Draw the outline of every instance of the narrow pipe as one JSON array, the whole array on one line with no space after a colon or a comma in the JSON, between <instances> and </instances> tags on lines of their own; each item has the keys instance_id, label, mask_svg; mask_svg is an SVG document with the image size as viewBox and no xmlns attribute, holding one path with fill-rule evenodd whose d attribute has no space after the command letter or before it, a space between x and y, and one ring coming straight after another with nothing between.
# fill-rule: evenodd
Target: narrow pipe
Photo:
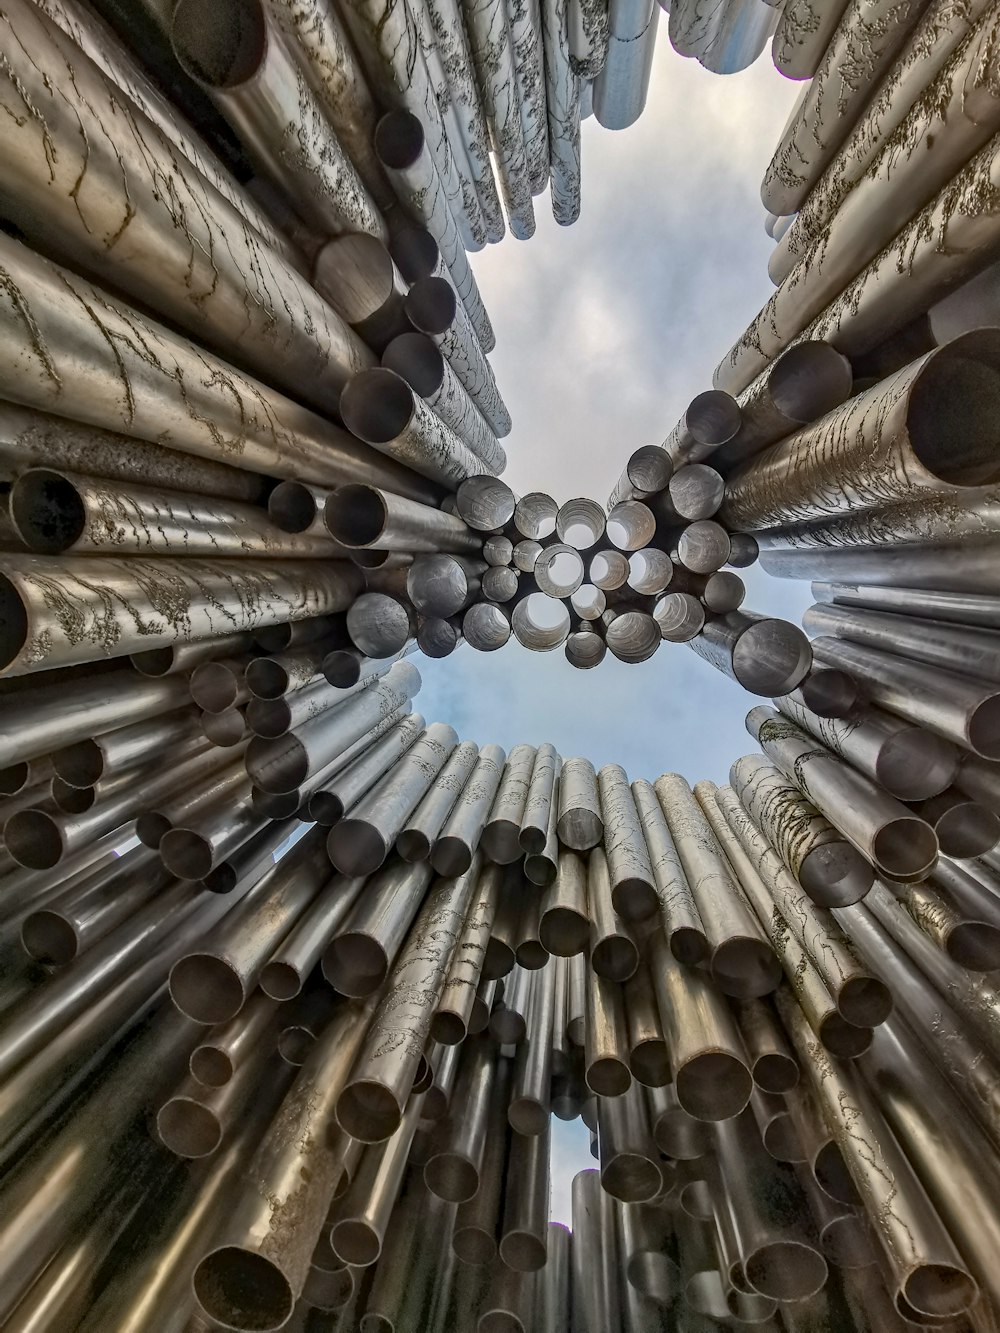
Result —
<instances>
[{"instance_id":1,"label":"narrow pipe","mask_svg":"<svg viewBox=\"0 0 1000 1333\"><path fill-rule=\"evenodd\" d=\"M432 877L430 866L425 861L411 865L394 859L372 876L338 932L329 942L322 955L323 976L339 992L355 999L378 993L392 969L395 960L420 909Z\"/></svg>"},{"instance_id":2,"label":"narrow pipe","mask_svg":"<svg viewBox=\"0 0 1000 1333\"><path fill-rule=\"evenodd\" d=\"M478 760L480 748L473 742L461 742L456 747L426 793L397 836L396 848L405 861L416 861L429 857L438 837L466 787Z\"/></svg>"},{"instance_id":3,"label":"narrow pipe","mask_svg":"<svg viewBox=\"0 0 1000 1333\"><path fill-rule=\"evenodd\" d=\"M325 502L324 519L330 534L344 546L415 553L453 551L474 555L480 548L480 541L461 518L369 486L345 485L331 492Z\"/></svg>"},{"instance_id":4,"label":"narrow pipe","mask_svg":"<svg viewBox=\"0 0 1000 1333\"><path fill-rule=\"evenodd\" d=\"M456 1046L472 1033L474 1009L493 923L497 910L499 880L497 874L481 872L478 877L476 894L463 927L463 932L451 962L444 988L430 1027L431 1036L440 1043Z\"/></svg>"},{"instance_id":5,"label":"narrow pipe","mask_svg":"<svg viewBox=\"0 0 1000 1333\"><path fill-rule=\"evenodd\" d=\"M591 966L597 975L617 983L627 980L637 969L639 958L639 952L627 926L614 909L608 863L604 850L599 847L592 851L587 864L587 913L590 923L589 953Z\"/></svg>"}]
</instances>

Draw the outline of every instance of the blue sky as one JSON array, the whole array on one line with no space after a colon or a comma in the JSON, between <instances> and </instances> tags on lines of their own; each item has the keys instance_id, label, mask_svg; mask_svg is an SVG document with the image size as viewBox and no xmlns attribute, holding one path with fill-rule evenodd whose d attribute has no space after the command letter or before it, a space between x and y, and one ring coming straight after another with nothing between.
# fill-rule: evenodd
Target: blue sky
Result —
<instances>
[{"instance_id":1,"label":"blue sky","mask_svg":"<svg viewBox=\"0 0 1000 1333\"><path fill-rule=\"evenodd\" d=\"M759 183L800 87L776 74L767 53L748 72L718 77L672 52L662 15L647 107L637 124L625 132L606 132L592 117L583 125L583 209L573 228L554 224L546 195L536 200L537 233L529 243L509 239L471 258L497 337L492 364L515 426L504 443L510 460L505 478L516 491L547 490L561 502L580 494L604 501L633 448L662 440L693 396L711 385L712 370L773 290L765 270L772 243L764 232ZM449 721L465 739L502 744L553 742L564 756L582 752L597 765L618 761L632 777L653 778L665 770L725 782L731 761L754 748L742 721L756 701L681 645L664 644L651 661L631 667L609 659L589 673L570 669L561 652L531 654L512 641L496 654L480 654L464 647L443 662L415 658L425 681L416 705L429 720ZM574 1172L592 1165L586 1128L553 1122L552 1219L570 1222L570 1184ZM807 585L772 580L757 569L747 571L748 607L797 620L811 600Z\"/></svg>"}]
</instances>

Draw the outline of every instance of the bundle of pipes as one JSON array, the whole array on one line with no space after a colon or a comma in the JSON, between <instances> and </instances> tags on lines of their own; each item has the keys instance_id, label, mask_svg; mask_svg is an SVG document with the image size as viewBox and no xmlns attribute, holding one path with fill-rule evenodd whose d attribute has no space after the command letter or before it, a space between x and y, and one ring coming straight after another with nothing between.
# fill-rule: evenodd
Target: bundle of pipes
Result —
<instances>
[{"instance_id":1,"label":"bundle of pipes","mask_svg":"<svg viewBox=\"0 0 1000 1333\"><path fill-rule=\"evenodd\" d=\"M958 333L998 322L995 284L979 277L995 263L1000 236L989 200L996 188L1000 119L1000 16L987 0L973 0L958 11L946 0L856 0L822 7L808 0L804 7L820 19L826 50L783 133L761 187L770 233L778 240L768 267L778 289L716 369L715 386L741 396L754 393L780 353L806 339L823 339L850 359L858 380L885 374ZM834 30L823 26L821 9L840 19Z\"/></svg>"},{"instance_id":2,"label":"bundle of pipes","mask_svg":"<svg viewBox=\"0 0 1000 1333\"><path fill-rule=\"evenodd\" d=\"M736 762L729 789L664 773L653 784L544 746L480 747L408 711L420 679L409 662L371 664L354 686L332 687L324 677L337 615L136 656L143 671L90 667L13 693L4 740L4 838L14 866L3 875L0 1081L0 1315L6 1329L185 1329L192 1318L239 1330L322 1327L640 1332L705 1317L729 1323L817 1316L822 1326L858 1330L877 1299L895 1319L970 1319L970 1329L996 1328L1000 1112L994 971L1000 962L1000 810L962 791L966 764L956 746L871 704L845 722L820 719L796 694L747 718L762 751ZM550 1115L591 1125L600 1167L573 1183L573 1236L548 1220ZM222 749L201 736L199 709L237 712L255 735Z\"/></svg>"}]
</instances>

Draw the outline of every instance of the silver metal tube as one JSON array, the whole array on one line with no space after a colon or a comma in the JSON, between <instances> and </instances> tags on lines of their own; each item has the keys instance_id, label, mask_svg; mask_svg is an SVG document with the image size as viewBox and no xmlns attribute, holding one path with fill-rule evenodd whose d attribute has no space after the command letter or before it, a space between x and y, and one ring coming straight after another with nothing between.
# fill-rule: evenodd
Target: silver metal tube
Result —
<instances>
[{"instance_id":1,"label":"silver metal tube","mask_svg":"<svg viewBox=\"0 0 1000 1333\"><path fill-rule=\"evenodd\" d=\"M693 794L685 781L678 774L665 774L656 780L654 788L703 925L709 950L707 961L712 978L722 992L740 999L752 998L771 992L779 982L780 970L758 922L740 890L703 808L706 799L711 797L711 784L701 783Z\"/></svg>"},{"instance_id":2,"label":"silver metal tube","mask_svg":"<svg viewBox=\"0 0 1000 1333\"><path fill-rule=\"evenodd\" d=\"M322 842L315 832L306 836L274 866L254 882L219 929L202 940L199 948L186 954L170 969L170 995L179 1009L197 1021L214 1024L230 1022L251 995L274 948L302 916L331 877Z\"/></svg>"},{"instance_id":3,"label":"silver metal tube","mask_svg":"<svg viewBox=\"0 0 1000 1333\"><path fill-rule=\"evenodd\" d=\"M660 905L649 856L643 836L639 813L624 769L617 765L605 765L598 775L599 796L605 824L604 848L611 880L611 899L616 911L628 922L639 922L653 916Z\"/></svg>"},{"instance_id":4,"label":"silver metal tube","mask_svg":"<svg viewBox=\"0 0 1000 1333\"><path fill-rule=\"evenodd\" d=\"M719 390L709 390L696 396L662 446L670 457L675 467L699 461L734 437L741 424L741 414L738 403L728 394Z\"/></svg>"},{"instance_id":5,"label":"silver metal tube","mask_svg":"<svg viewBox=\"0 0 1000 1333\"><path fill-rule=\"evenodd\" d=\"M617 1097L626 1093L633 1081L628 1065L628 1039L621 986L593 972L587 972L585 984L585 1075L587 1087L599 1097Z\"/></svg>"},{"instance_id":6,"label":"silver metal tube","mask_svg":"<svg viewBox=\"0 0 1000 1333\"><path fill-rule=\"evenodd\" d=\"M505 982L501 999L495 1004L490 1017L490 1033L501 1045L516 1046L523 1042L527 1033L527 1012L534 979L533 971L515 964Z\"/></svg>"},{"instance_id":7,"label":"silver metal tube","mask_svg":"<svg viewBox=\"0 0 1000 1333\"><path fill-rule=\"evenodd\" d=\"M193 1049L189 1061L189 1072L205 1087L221 1087L230 1080L242 1063L253 1057L263 1036L277 1014L277 1002L266 994L255 994L232 1020L211 1029Z\"/></svg>"},{"instance_id":8,"label":"silver metal tube","mask_svg":"<svg viewBox=\"0 0 1000 1333\"><path fill-rule=\"evenodd\" d=\"M828 635L884 650L900 656L984 680L997 681L996 654L1000 636L990 630L915 618L900 614L831 605L815 605L807 610L803 619L803 628L815 635Z\"/></svg>"},{"instance_id":9,"label":"silver metal tube","mask_svg":"<svg viewBox=\"0 0 1000 1333\"><path fill-rule=\"evenodd\" d=\"M660 631L661 638L669 642L692 642L703 632L706 622L706 609L698 598L690 594L674 592L666 594L658 599L654 608L653 617Z\"/></svg>"},{"instance_id":10,"label":"silver metal tube","mask_svg":"<svg viewBox=\"0 0 1000 1333\"><path fill-rule=\"evenodd\" d=\"M729 771L733 790L755 824L776 848L785 864L814 902L823 907L844 906L862 899L873 883L874 872L861 852L840 833L782 772L760 755L750 755L737 760Z\"/></svg>"},{"instance_id":11,"label":"silver metal tube","mask_svg":"<svg viewBox=\"0 0 1000 1333\"><path fill-rule=\"evenodd\" d=\"M330 534L343 546L353 548L374 548L387 551L426 552L453 551L471 554L479 551L481 542L462 520L428 506L368 486L346 485L331 492L326 501L324 519Z\"/></svg>"},{"instance_id":12,"label":"silver metal tube","mask_svg":"<svg viewBox=\"0 0 1000 1333\"><path fill-rule=\"evenodd\" d=\"M423 903L390 976L381 1001L352 1066L351 1072L336 1101L337 1124L347 1133L366 1142L380 1142L393 1133L400 1123L436 1007L446 981L453 948L460 936L478 881L474 870L458 877L438 881Z\"/></svg>"},{"instance_id":13,"label":"silver metal tube","mask_svg":"<svg viewBox=\"0 0 1000 1333\"><path fill-rule=\"evenodd\" d=\"M693 965L707 957L709 949L703 924L657 795L652 785L642 779L632 783L632 791L647 848L658 899L658 909L671 951L678 960Z\"/></svg>"},{"instance_id":14,"label":"silver metal tube","mask_svg":"<svg viewBox=\"0 0 1000 1333\"><path fill-rule=\"evenodd\" d=\"M398 662L377 683L353 696L340 707L326 712L302 726L300 730L273 740L256 738L250 742L246 754L247 773L258 786L269 792L291 791L302 786L393 713L406 706L420 686L419 672L409 662Z\"/></svg>"},{"instance_id":15,"label":"silver metal tube","mask_svg":"<svg viewBox=\"0 0 1000 1333\"><path fill-rule=\"evenodd\" d=\"M504 749L492 743L481 748L476 765L430 854L431 863L438 874L457 875L465 873L471 864L500 784L505 758Z\"/></svg>"},{"instance_id":16,"label":"silver metal tube","mask_svg":"<svg viewBox=\"0 0 1000 1333\"><path fill-rule=\"evenodd\" d=\"M358 1170L336 1208L336 1219L330 1231L330 1243L335 1253L348 1265L371 1266L381 1255L390 1219L396 1205L407 1163L407 1159L423 1106L421 1098L414 1098L408 1106L399 1127L384 1144L372 1144L366 1148Z\"/></svg>"},{"instance_id":17,"label":"silver metal tube","mask_svg":"<svg viewBox=\"0 0 1000 1333\"><path fill-rule=\"evenodd\" d=\"M580 151L580 83L572 62L569 32L571 0L542 0L541 11L546 102L548 125L550 188L554 218L559 225L570 225L578 218L580 209L581 156Z\"/></svg>"},{"instance_id":18,"label":"silver metal tube","mask_svg":"<svg viewBox=\"0 0 1000 1333\"><path fill-rule=\"evenodd\" d=\"M532 884L542 889L546 889L557 879L560 844L557 828L558 804L555 800L550 804L545 845L539 853L529 852L525 854L523 865L524 875ZM537 926L541 908L541 898L539 898L534 908ZM561 762L557 761L556 782L557 790L560 783Z\"/></svg>"},{"instance_id":19,"label":"silver metal tube","mask_svg":"<svg viewBox=\"0 0 1000 1333\"><path fill-rule=\"evenodd\" d=\"M416 861L429 857L432 849L448 818L471 777L479 756L478 746L473 742L461 742L456 747L426 793L397 836L396 849L406 861Z\"/></svg>"},{"instance_id":20,"label":"silver metal tube","mask_svg":"<svg viewBox=\"0 0 1000 1333\"><path fill-rule=\"evenodd\" d=\"M462 620L462 634L471 647L478 651L491 652L503 647L509 640L511 633L511 618L500 607L491 602L476 602L464 614Z\"/></svg>"},{"instance_id":21,"label":"silver metal tube","mask_svg":"<svg viewBox=\"0 0 1000 1333\"><path fill-rule=\"evenodd\" d=\"M860 1028L871 1028L886 1020L893 1006L890 991L863 961L831 912L812 903L782 862L778 854L752 822L733 792L725 789L715 793L714 808L706 807L707 815L743 885L756 878L760 881L750 896L755 903L770 898L816 970L846 1021Z\"/></svg>"},{"instance_id":22,"label":"silver metal tube","mask_svg":"<svg viewBox=\"0 0 1000 1333\"><path fill-rule=\"evenodd\" d=\"M706 661L735 680L750 692L771 696L785 694L803 683L812 665L812 655L809 643L802 631L787 621L766 617L750 611L734 611L707 619L701 634L688 642L694 651Z\"/></svg>"},{"instance_id":23,"label":"silver metal tube","mask_svg":"<svg viewBox=\"0 0 1000 1333\"><path fill-rule=\"evenodd\" d=\"M865 508L918 497L920 490L946 491L958 496L965 488L994 484L992 412L1000 405L1000 341L988 330L977 330L921 357L849 401L816 424L799 431L743 467L729 479L721 517L730 528L755 530L803 520L829 518L846 509ZM822 480L832 467L834 481Z\"/></svg>"},{"instance_id":24,"label":"silver metal tube","mask_svg":"<svg viewBox=\"0 0 1000 1333\"><path fill-rule=\"evenodd\" d=\"M996 598L972 594L938 592L920 587L902 588L816 582L812 586L812 593L817 602L830 605L896 613L937 622L953 622L963 626L977 626L989 629L1000 629L1000 614Z\"/></svg>"},{"instance_id":25,"label":"silver metal tube","mask_svg":"<svg viewBox=\"0 0 1000 1333\"><path fill-rule=\"evenodd\" d=\"M498 904L499 880L496 874L481 871L477 883L477 893L470 906L461 937L454 953L442 995L431 1023L431 1036L441 1044L456 1045L472 1032L472 1017L486 953Z\"/></svg>"},{"instance_id":26,"label":"silver metal tube","mask_svg":"<svg viewBox=\"0 0 1000 1333\"><path fill-rule=\"evenodd\" d=\"M591 852L587 865L587 916L590 922L589 950L591 967L598 976L617 983L623 982L635 972L639 961L639 952L627 926L614 909L608 863L603 848L598 847Z\"/></svg>"},{"instance_id":27,"label":"silver metal tube","mask_svg":"<svg viewBox=\"0 0 1000 1333\"><path fill-rule=\"evenodd\" d=\"M739 1004L736 1011L737 1020L749 1058L755 1087L772 1096L784 1094L796 1086L800 1076L798 1064L790 1049L781 1023L771 1005L764 999L755 999Z\"/></svg>"},{"instance_id":28,"label":"silver metal tube","mask_svg":"<svg viewBox=\"0 0 1000 1333\"><path fill-rule=\"evenodd\" d=\"M426 862L410 865L394 859L373 875L321 955L323 976L338 992L353 998L362 998L379 992L391 970L430 885L432 873Z\"/></svg>"},{"instance_id":29,"label":"silver metal tube","mask_svg":"<svg viewBox=\"0 0 1000 1333\"><path fill-rule=\"evenodd\" d=\"M647 660L656 652L662 641L661 629L653 616L644 612L624 610L616 615L611 623L606 626L604 636L607 648L621 661L634 664Z\"/></svg>"},{"instance_id":30,"label":"silver metal tube","mask_svg":"<svg viewBox=\"0 0 1000 1333\"><path fill-rule=\"evenodd\" d=\"M139 764L168 747L177 747L197 736L197 724L190 709L181 709L157 718L112 730L53 752L50 765L56 775L71 786L88 787L117 772L133 769Z\"/></svg>"},{"instance_id":31,"label":"silver metal tube","mask_svg":"<svg viewBox=\"0 0 1000 1333\"><path fill-rule=\"evenodd\" d=\"M587 864L580 854L563 848L559 855L557 876L542 900L539 927L539 936L544 949L558 957L570 957L582 953L587 946L590 934L587 898Z\"/></svg>"},{"instance_id":32,"label":"silver metal tube","mask_svg":"<svg viewBox=\"0 0 1000 1333\"><path fill-rule=\"evenodd\" d=\"M729 562L731 555L731 542L726 528L711 518L690 523L681 531L677 539L675 562L694 573L708 575Z\"/></svg>"},{"instance_id":33,"label":"silver metal tube","mask_svg":"<svg viewBox=\"0 0 1000 1333\"><path fill-rule=\"evenodd\" d=\"M607 649L605 642L597 632L591 629L580 629L570 632L566 640L564 651L568 664L579 669L591 669L599 665L604 659Z\"/></svg>"},{"instance_id":34,"label":"silver metal tube","mask_svg":"<svg viewBox=\"0 0 1000 1333\"><path fill-rule=\"evenodd\" d=\"M552 1070L552 1032L554 1013L556 963L549 962L535 973L529 995L526 1039L518 1047L507 1114L508 1121L515 1134L521 1136L547 1136L550 1110L550 1090Z\"/></svg>"},{"instance_id":35,"label":"silver metal tube","mask_svg":"<svg viewBox=\"0 0 1000 1333\"><path fill-rule=\"evenodd\" d=\"M244 629L346 609L357 587L356 576L342 563L185 560L117 560L108 556L55 561L39 556L11 556L6 560L2 591L8 625L2 658L5 671L11 675L94 659L97 643L108 656L124 656L142 645L162 646L211 633L221 608L230 628ZM61 600L74 608L72 633L45 603L52 575L58 576ZM180 608L172 621L159 615L154 592L168 577L175 603ZM112 634L96 626L99 619L103 623L106 589L128 610L118 612Z\"/></svg>"},{"instance_id":36,"label":"silver metal tube","mask_svg":"<svg viewBox=\"0 0 1000 1333\"><path fill-rule=\"evenodd\" d=\"M679 1103L676 1090L671 1083L662 1087L650 1088L647 1092L651 1128L655 1142L661 1153L680 1162L697 1160L710 1150L710 1124L689 1114Z\"/></svg>"},{"instance_id":37,"label":"silver metal tube","mask_svg":"<svg viewBox=\"0 0 1000 1333\"><path fill-rule=\"evenodd\" d=\"M482 834L482 848L487 857L500 864L507 864L519 859L521 852L519 840L521 825L536 757L535 747L528 745L517 745L509 752L497 792Z\"/></svg>"},{"instance_id":38,"label":"silver metal tube","mask_svg":"<svg viewBox=\"0 0 1000 1333\"><path fill-rule=\"evenodd\" d=\"M313 257L312 277L315 287L373 351L380 352L408 327L404 310L405 286L383 242L386 237L367 230L349 231L321 245Z\"/></svg>"},{"instance_id":39,"label":"silver metal tube","mask_svg":"<svg viewBox=\"0 0 1000 1333\"><path fill-rule=\"evenodd\" d=\"M874 1099L863 1084L844 1064L835 1066L809 1030L804 1017L793 1001L779 998L783 1020L810 1076L810 1081L836 1137L882 1250L894 1288L917 1313L937 1318L958 1314L976 1300L977 1286L919 1182L908 1159L892 1137Z\"/></svg>"},{"instance_id":40,"label":"silver metal tube","mask_svg":"<svg viewBox=\"0 0 1000 1333\"><path fill-rule=\"evenodd\" d=\"M662 1032L648 965L643 960L634 974L626 981L624 995L629 1037L629 1069L636 1081L645 1086L662 1086L669 1082L672 1076L667 1048Z\"/></svg>"},{"instance_id":41,"label":"silver metal tube","mask_svg":"<svg viewBox=\"0 0 1000 1333\"><path fill-rule=\"evenodd\" d=\"M446 724L432 723L380 781L362 797L331 830L327 842L328 853L333 863L342 873L354 875L372 874L384 862L403 827L447 761L459 740L454 730Z\"/></svg>"},{"instance_id":42,"label":"silver metal tube","mask_svg":"<svg viewBox=\"0 0 1000 1333\"><path fill-rule=\"evenodd\" d=\"M506 467L506 454L489 425L440 349L430 337L420 332L410 331L395 337L382 354L382 365L402 377L435 414L460 437L491 472L500 474Z\"/></svg>"},{"instance_id":43,"label":"silver metal tube","mask_svg":"<svg viewBox=\"0 0 1000 1333\"><path fill-rule=\"evenodd\" d=\"M748 713L747 728L771 759L829 819L878 868L893 878L915 880L923 878L938 856L938 844L933 829L924 820L914 818L912 812L830 752L818 747L806 733L771 709L760 707Z\"/></svg>"},{"instance_id":44,"label":"silver metal tube","mask_svg":"<svg viewBox=\"0 0 1000 1333\"><path fill-rule=\"evenodd\" d=\"M523 851L537 854L544 851L550 819L551 806L558 803L559 785L562 767L560 758L552 745L545 743L536 750L520 826L519 843Z\"/></svg>"},{"instance_id":45,"label":"silver metal tube","mask_svg":"<svg viewBox=\"0 0 1000 1333\"><path fill-rule=\"evenodd\" d=\"M564 760L561 768L558 792L558 834L560 842L573 850L584 851L596 846L604 837L604 826L601 812L596 773L590 761L584 758L578 757Z\"/></svg>"},{"instance_id":46,"label":"silver metal tube","mask_svg":"<svg viewBox=\"0 0 1000 1333\"><path fill-rule=\"evenodd\" d=\"M996 730L994 719L1000 708L998 691L984 682L908 660L873 648L826 637L812 641L813 652L820 662L851 672L863 681L867 697L875 704L986 758L1000 758L1000 744L994 741Z\"/></svg>"},{"instance_id":47,"label":"silver metal tube","mask_svg":"<svg viewBox=\"0 0 1000 1333\"><path fill-rule=\"evenodd\" d=\"M699 971L684 968L671 954L665 940L654 936L651 941L650 962L660 1017L671 1060L675 1092L681 1108L699 1120L719 1120L739 1113L746 1105L753 1085L739 1033L731 1014L718 992Z\"/></svg>"},{"instance_id":48,"label":"silver metal tube","mask_svg":"<svg viewBox=\"0 0 1000 1333\"><path fill-rule=\"evenodd\" d=\"M557 511L555 519L555 530L560 541L581 552L588 552L600 543L605 534L606 524L605 513L596 502L585 498L566 501Z\"/></svg>"},{"instance_id":49,"label":"silver metal tube","mask_svg":"<svg viewBox=\"0 0 1000 1333\"><path fill-rule=\"evenodd\" d=\"M517 1273L537 1272L545 1267L547 1255L549 1194L549 1121L546 1115L543 1131L533 1135L520 1134L516 1130L511 1134L508 1161L508 1173L499 1246L499 1251L503 1264Z\"/></svg>"},{"instance_id":50,"label":"silver metal tube","mask_svg":"<svg viewBox=\"0 0 1000 1333\"><path fill-rule=\"evenodd\" d=\"M950 785L958 771L959 756L954 746L928 731L908 724L876 708L864 707L846 719L819 716L790 696L775 700L775 705L790 720L897 798L904 801L924 800L938 795Z\"/></svg>"},{"instance_id":51,"label":"silver metal tube","mask_svg":"<svg viewBox=\"0 0 1000 1333\"><path fill-rule=\"evenodd\" d=\"M286 1001L297 997L317 965L325 956L330 942L338 937L363 890L369 887L362 877L350 878L338 876L331 881L322 895L313 901L270 956L260 974L259 986L266 995L277 1001Z\"/></svg>"}]
</instances>

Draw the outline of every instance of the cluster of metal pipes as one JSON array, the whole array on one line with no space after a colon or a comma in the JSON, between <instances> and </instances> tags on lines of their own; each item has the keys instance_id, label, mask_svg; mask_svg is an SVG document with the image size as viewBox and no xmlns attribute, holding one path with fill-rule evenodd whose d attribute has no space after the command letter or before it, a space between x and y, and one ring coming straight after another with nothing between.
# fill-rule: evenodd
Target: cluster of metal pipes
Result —
<instances>
[{"instance_id":1,"label":"cluster of metal pipes","mask_svg":"<svg viewBox=\"0 0 1000 1333\"><path fill-rule=\"evenodd\" d=\"M774 30L778 67L809 82L765 180L765 204L788 225L773 256L778 293L663 443L633 452L608 504L515 494L499 479L510 422L485 357L494 340L465 251L533 227L531 199L549 183L559 222L579 211L579 123L590 97L603 124L629 123L642 108L657 12L651 3L329 5L318 0L98 0L99 15L74 0L2 0L0 280L0 551L0 1321L6 1333L195 1333L214 1328L352 1333L703 1333L721 1328L995 1333L1000 1327L1000 775L1000 658L996 504L1000 473L1000 333L988 327L998 284L982 275L996 255L997 16L985 1L672 4L671 39L713 68L735 67ZM409 654L498 647L510 636L583 665L647 658L664 639L683 642L767 702L747 715L755 745L720 788L667 773L651 783L542 745L479 746L411 711L421 681ZM573 1181L573 1232L548 1222L551 1116L586 1121L598 1167ZM738 574L758 553L769 573L819 580L805 630L744 611Z\"/></svg>"}]
</instances>

